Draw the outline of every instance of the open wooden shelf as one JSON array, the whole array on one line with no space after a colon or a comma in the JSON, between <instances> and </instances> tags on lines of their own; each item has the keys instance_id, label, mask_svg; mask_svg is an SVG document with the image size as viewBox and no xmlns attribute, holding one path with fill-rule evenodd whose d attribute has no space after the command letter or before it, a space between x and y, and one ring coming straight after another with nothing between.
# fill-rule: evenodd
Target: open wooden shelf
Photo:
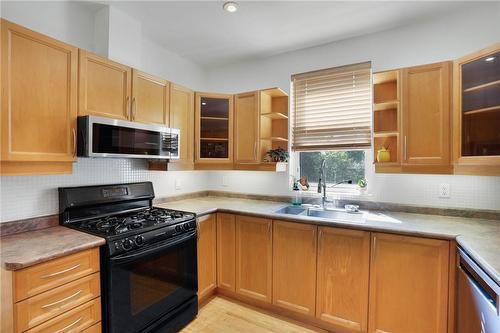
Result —
<instances>
[{"instance_id":1,"label":"open wooden shelf","mask_svg":"<svg viewBox=\"0 0 500 333\"><path fill-rule=\"evenodd\" d=\"M226 121L230 120L228 118L220 117L200 117L201 120L215 120Z\"/></svg>"},{"instance_id":2,"label":"open wooden shelf","mask_svg":"<svg viewBox=\"0 0 500 333\"><path fill-rule=\"evenodd\" d=\"M200 140L209 141L228 141L228 138L209 138L201 137Z\"/></svg>"},{"instance_id":3,"label":"open wooden shelf","mask_svg":"<svg viewBox=\"0 0 500 333\"><path fill-rule=\"evenodd\" d=\"M268 113L264 113L260 115L266 117L273 119L288 119L288 116L286 114L278 112L272 112Z\"/></svg>"},{"instance_id":4,"label":"open wooden shelf","mask_svg":"<svg viewBox=\"0 0 500 333\"><path fill-rule=\"evenodd\" d=\"M267 138L261 138L261 140L278 141L284 142L288 142L288 139L283 137L271 137Z\"/></svg>"},{"instance_id":5,"label":"open wooden shelf","mask_svg":"<svg viewBox=\"0 0 500 333\"><path fill-rule=\"evenodd\" d=\"M495 80L497 81L494 81L482 84L472 87L468 88L463 90L464 93L467 92L483 89L489 87L496 85L500 85L500 80Z\"/></svg>"},{"instance_id":6,"label":"open wooden shelf","mask_svg":"<svg viewBox=\"0 0 500 333\"><path fill-rule=\"evenodd\" d=\"M373 106L373 111L381 111L393 109L397 109L399 101L397 100L393 100L391 101L387 101L379 103L374 103Z\"/></svg>"},{"instance_id":7,"label":"open wooden shelf","mask_svg":"<svg viewBox=\"0 0 500 333\"><path fill-rule=\"evenodd\" d=\"M485 108L476 109L463 112L464 115L470 115L479 113L492 112L496 111L500 111L500 105L498 105L494 106Z\"/></svg>"},{"instance_id":8,"label":"open wooden shelf","mask_svg":"<svg viewBox=\"0 0 500 333\"><path fill-rule=\"evenodd\" d=\"M395 136L399 136L399 132L395 131L382 131L378 132L374 132L374 137L382 137Z\"/></svg>"}]
</instances>

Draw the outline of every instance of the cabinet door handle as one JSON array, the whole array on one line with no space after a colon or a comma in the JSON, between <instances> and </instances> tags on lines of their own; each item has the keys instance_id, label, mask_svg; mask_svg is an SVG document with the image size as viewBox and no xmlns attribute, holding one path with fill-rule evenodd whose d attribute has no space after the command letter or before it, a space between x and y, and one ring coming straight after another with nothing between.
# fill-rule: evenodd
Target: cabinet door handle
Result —
<instances>
[{"instance_id":1,"label":"cabinet door handle","mask_svg":"<svg viewBox=\"0 0 500 333\"><path fill-rule=\"evenodd\" d=\"M271 227L272 223L270 221L268 224L268 235L270 239L271 237Z\"/></svg>"},{"instance_id":2,"label":"cabinet door handle","mask_svg":"<svg viewBox=\"0 0 500 333\"><path fill-rule=\"evenodd\" d=\"M403 146L404 152L404 159L406 162L407 158L407 137L405 134L404 139L404 148Z\"/></svg>"},{"instance_id":3,"label":"cabinet door handle","mask_svg":"<svg viewBox=\"0 0 500 333\"><path fill-rule=\"evenodd\" d=\"M136 116L137 105L136 101L136 97L133 97L132 102L132 120L135 120Z\"/></svg>"},{"instance_id":4,"label":"cabinet door handle","mask_svg":"<svg viewBox=\"0 0 500 333\"><path fill-rule=\"evenodd\" d=\"M61 333L78 324L83 318L84 317L81 317L79 318L70 324L58 330L53 332L54 333Z\"/></svg>"},{"instance_id":5,"label":"cabinet door handle","mask_svg":"<svg viewBox=\"0 0 500 333\"><path fill-rule=\"evenodd\" d=\"M45 278L50 278L66 273L78 268L82 265L81 264L77 264L77 265L71 267L57 272L41 276L41 278L47 279Z\"/></svg>"},{"instance_id":6,"label":"cabinet door handle","mask_svg":"<svg viewBox=\"0 0 500 333\"><path fill-rule=\"evenodd\" d=\"M126 115L128 119L131 119L131 107L129 101L130 103L130 96L126 96Z\"/></svg>"},{"instance_id":7,"label":"cabinet door handle","mask_svg":"<svg viewBox=\"0 0 500 333\"><path fill-rule=\"evenodd\" d=\"M316 237L316 232L317 228L315 225L313 229L312 245L313 249L315 247Z\"/></svg>"},{"instance_id":8,"label":"cabinet door handle","mask_svg":"<svg viewBox=\"0 0 500 333\"><path fill-rule=\"evenodd\" d=\"M43 309L57 305L61 303L63 303L72 299L82 293L82 290L78 290L78 291L71 295L62 299L42 306L40 307Z\"/></svg>"},{"instance_id":9,"label":"cabinet door handle","mask_svg":"<svg viewBox=\"0 0 500 333\"><path fill-rule=\"evenodd\" d=\"M73 157L76 157L77 153L77 146L76 129L74 128L72 129L73 139Z\"/></svg>"},{"instance_id":10,"label":"cabinet door handle","mask_svg":"<svg viewBox=\"0 0 500 333\"><path fill-rule=\"evenodd\" d=\"M322 238L323 232L321 228L319 229L318 238L318 247L320 247L322 240Z\"/></svg>"},{"instance_id":11,"label":"cabinet door handle","mask_svg":"<svg viewBox=\"0 0 500 333\"><path fill-rule=\"evenodd\" d=\"M257 158L257 141L255 141L254 144L254 151L253 149L254 155L253 153L254 157L254 160L258 159Z\"/></svg>"}]
</instances>

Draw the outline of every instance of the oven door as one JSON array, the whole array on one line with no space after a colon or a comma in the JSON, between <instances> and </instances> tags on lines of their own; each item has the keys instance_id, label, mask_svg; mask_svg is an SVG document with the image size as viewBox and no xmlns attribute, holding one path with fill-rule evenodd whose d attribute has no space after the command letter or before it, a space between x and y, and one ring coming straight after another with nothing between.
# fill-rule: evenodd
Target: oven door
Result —
<instances>
[{"instance_id":1,"label":"oven door","mask_svg":"<svg viewBox=\"0 0 500 333\"><path fill-rule=\"evenodd\" d=\"M107 321L104 325L109 332L118 333L139 332L160 319L169 312L182 305L197 294L197 246L196 231L194 231L141 249L133 252L110 258L107 269L105 306Z\"/></svg>"}]
</instances>

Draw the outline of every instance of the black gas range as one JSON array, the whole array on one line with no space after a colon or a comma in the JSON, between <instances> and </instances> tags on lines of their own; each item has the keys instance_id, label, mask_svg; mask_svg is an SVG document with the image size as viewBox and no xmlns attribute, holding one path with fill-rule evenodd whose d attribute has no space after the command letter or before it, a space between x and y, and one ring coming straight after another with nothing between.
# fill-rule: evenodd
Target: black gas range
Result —
<instances>
[{"instance_id":1,"label":"black gas range","mask_svg":"<svg viewBox=\"0 0 500 333\"><path fill-rule=\"evenodd\" d=\"M194 213L153 207L154 192L152 182L135 183L93 186L59 188L60 224L75 229L105 238L107 243L101 247L101 288L103 332L120 333L155 332L177 332L197 315L197 244L196 217Z\"/></svg>"}]
</instances>

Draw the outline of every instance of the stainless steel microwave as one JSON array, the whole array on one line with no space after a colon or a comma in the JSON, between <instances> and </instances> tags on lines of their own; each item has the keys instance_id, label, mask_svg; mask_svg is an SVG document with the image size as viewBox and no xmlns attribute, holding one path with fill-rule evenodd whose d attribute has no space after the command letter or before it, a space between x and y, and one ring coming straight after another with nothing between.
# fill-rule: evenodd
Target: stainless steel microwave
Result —
<instances>
[{"instance_id":1,"label":"stainless steel microwave","mask_svg":"<svg viewBox=\"0 0 500 333\"><path fill-rule=\"evenodd\" d=\"M178 159L180 152L180 130L163 126L150 124L145 124L95 116L82 116L78 118L78 156L87 157L141 158L152 159Z\"/></svg>"}]
</instances>

